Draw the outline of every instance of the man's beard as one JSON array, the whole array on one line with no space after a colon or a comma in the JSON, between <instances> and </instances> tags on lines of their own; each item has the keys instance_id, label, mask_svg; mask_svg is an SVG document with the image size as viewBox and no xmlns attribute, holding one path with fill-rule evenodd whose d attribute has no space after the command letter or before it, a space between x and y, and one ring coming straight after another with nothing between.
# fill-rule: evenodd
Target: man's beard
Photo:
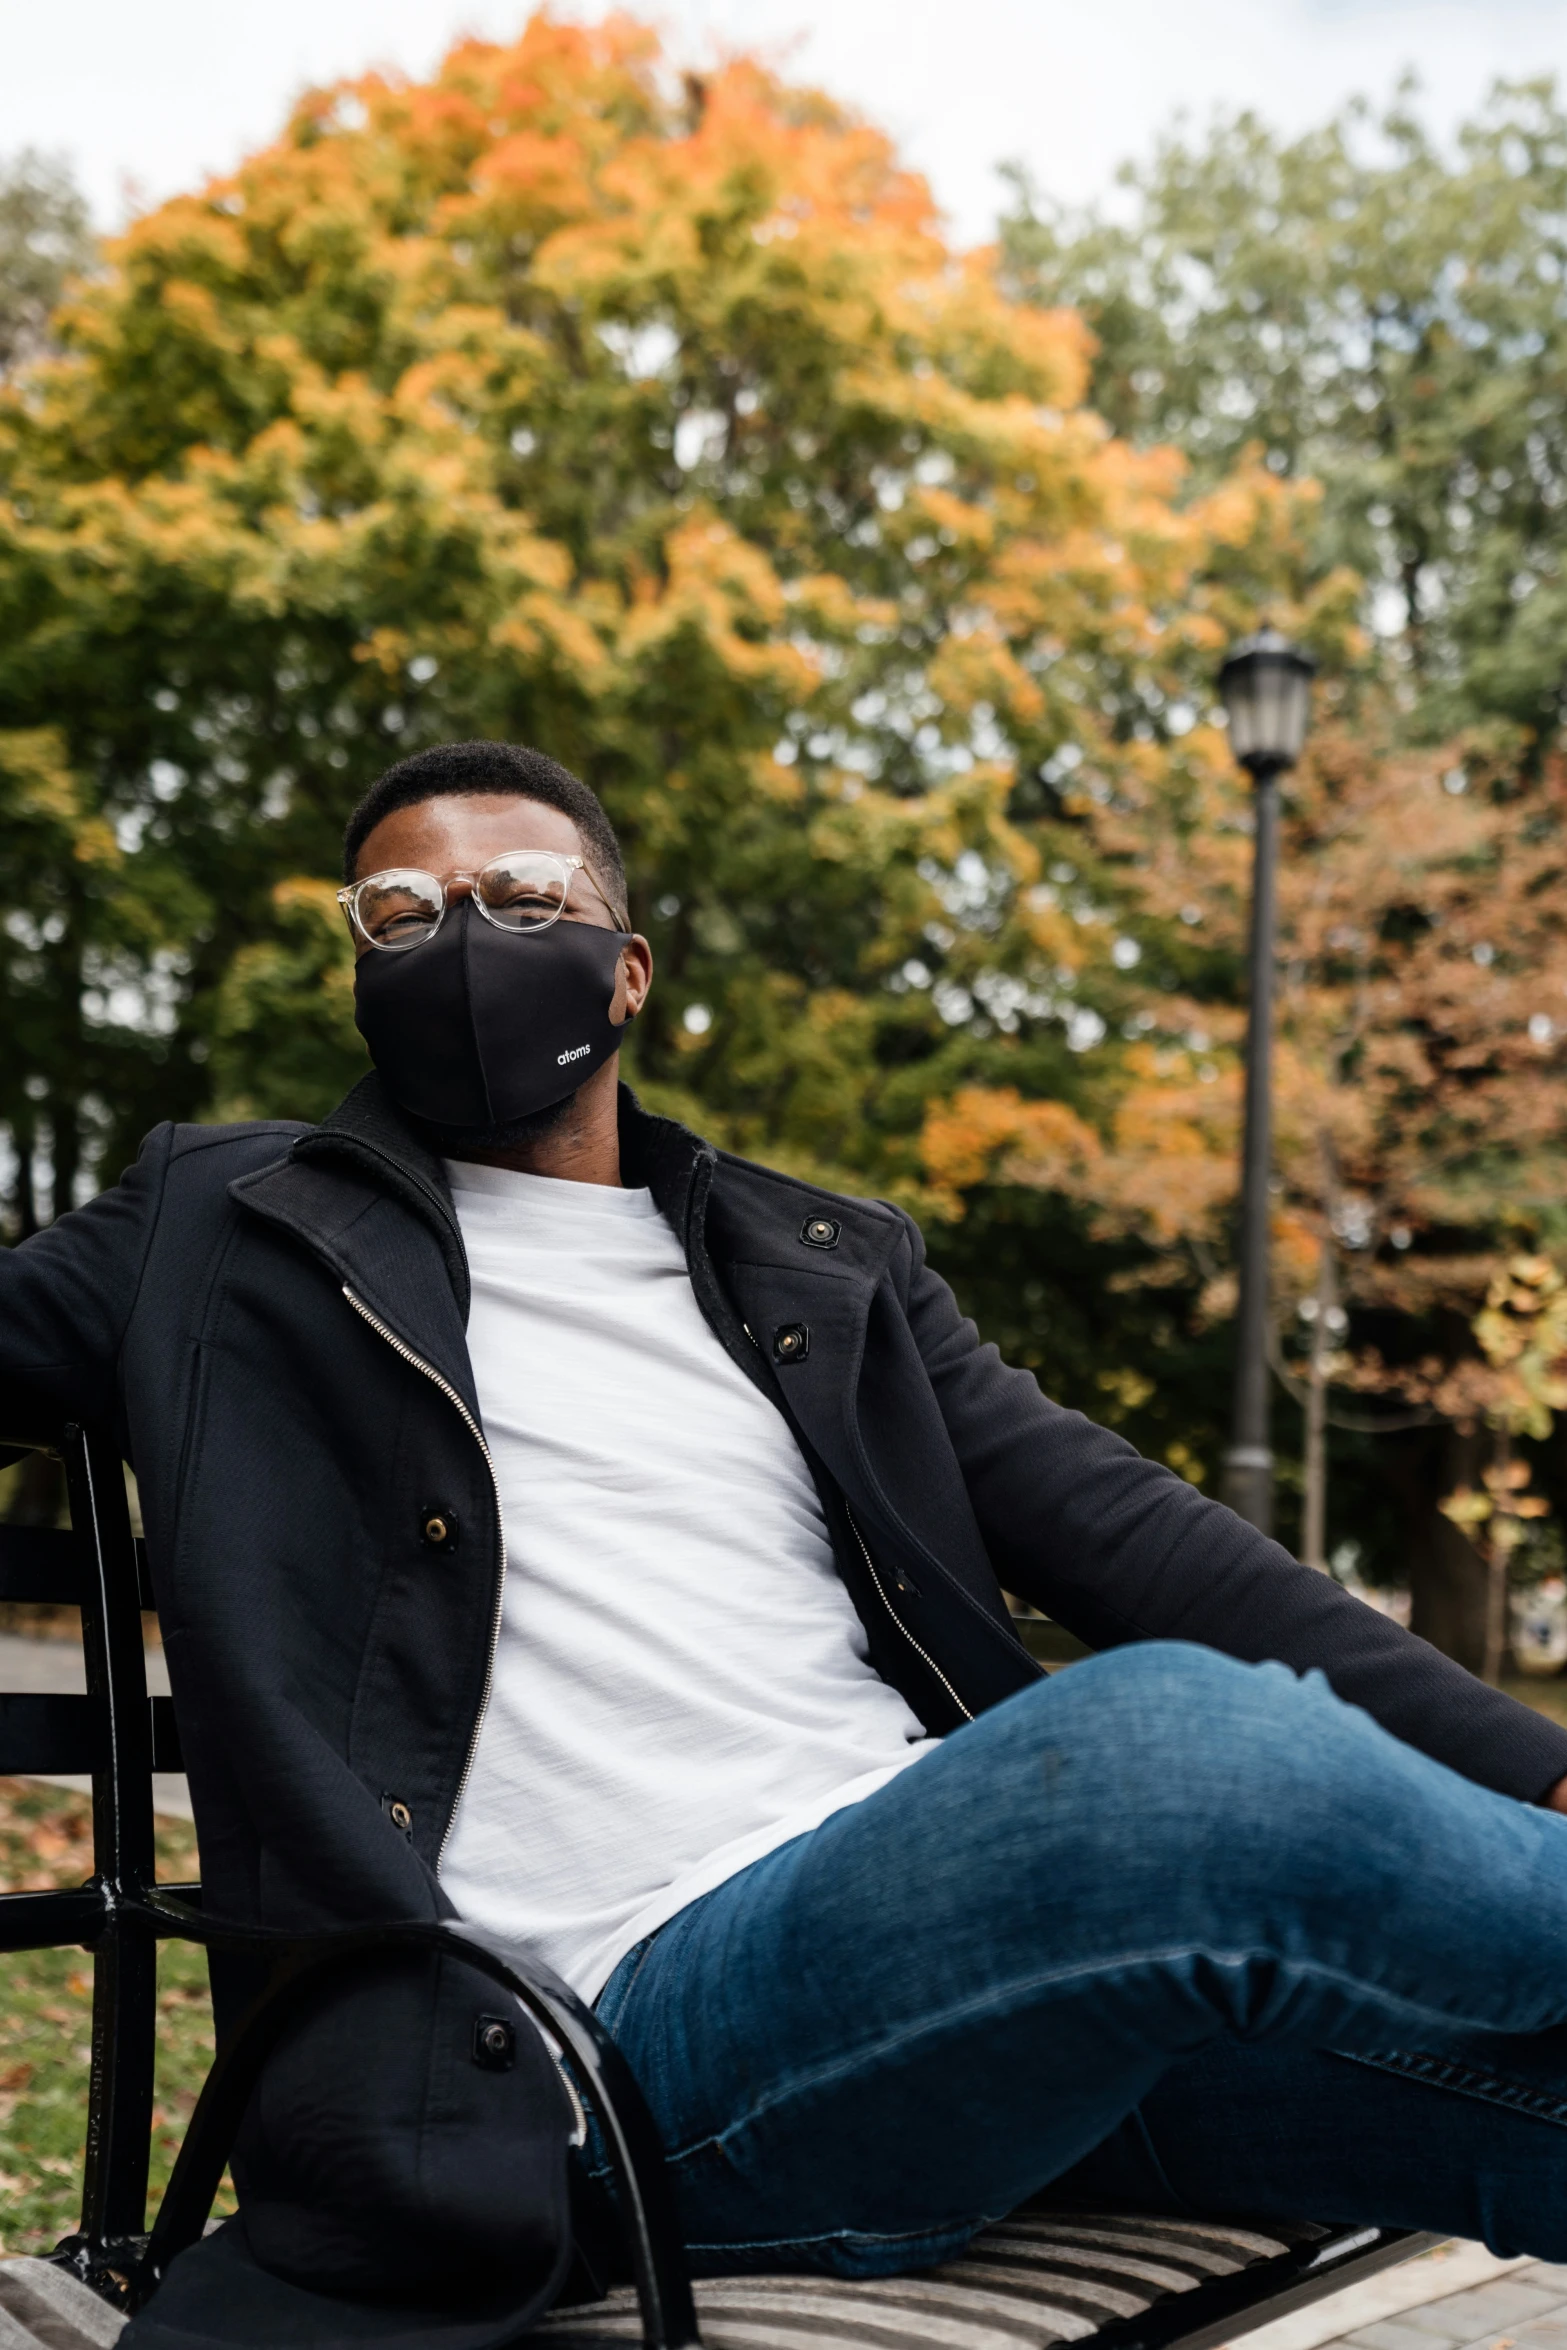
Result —
<instances>
[{"instance_id":1,"label":"man's beard","mask_svg":"<svg viewBox=\"0 0 1567 2350\"><path fill-rule=\"evenodd\" d=\"M506 1149L542 1141L564 1126L575 1102L578 1088L558 1100L512 1121L491 1126L468 1128L449 1127L418 1119L411 1120L424 1140L442 1156L462 1156L466 1151Z\"/></svg>"}]
</instances>

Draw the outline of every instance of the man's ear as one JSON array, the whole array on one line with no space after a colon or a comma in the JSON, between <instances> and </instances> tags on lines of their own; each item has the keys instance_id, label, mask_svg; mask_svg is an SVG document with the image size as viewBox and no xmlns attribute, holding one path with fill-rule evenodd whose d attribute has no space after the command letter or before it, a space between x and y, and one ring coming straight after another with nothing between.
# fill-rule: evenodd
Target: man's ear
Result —
<instances>
[{"instance_id":1,"label":"man's ear","mask_svg":"<svg viewBox=\"0 0 1567 2350\"><path fill-rule=\"evenodd\" d=\"M645 1001L651 985L653 970L652 950L646 938L637 933L622 952L618 966L615 992L610 1009L610 1019L617 1024L626 1025L633 1020Z\"/></svg>"}]
</instances>

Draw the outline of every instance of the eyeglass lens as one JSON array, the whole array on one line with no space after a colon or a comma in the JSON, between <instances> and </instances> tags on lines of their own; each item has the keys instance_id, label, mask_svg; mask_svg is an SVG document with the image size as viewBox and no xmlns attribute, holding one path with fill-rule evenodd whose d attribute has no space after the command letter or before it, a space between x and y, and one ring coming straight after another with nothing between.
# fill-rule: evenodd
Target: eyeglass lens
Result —
<instances>
[{"instance_id":1,"label":"eyeglass lens","mask_svg":"<svg viewBox=\"0 0 1567 2350\"><path fill-rule=\"evenodd\" d=\"M565 861L545 852L515 852L493 859L474 878L474 892L486 915L500 927L520 933L554 923L564 909L571 874ZM394 869L369 877L360 887L356 905L358 923L373 945L395 951L417 946L432 936L440 921L445 903L445 887L437 877L416 869Z\"/></svg>"}]
</instances>

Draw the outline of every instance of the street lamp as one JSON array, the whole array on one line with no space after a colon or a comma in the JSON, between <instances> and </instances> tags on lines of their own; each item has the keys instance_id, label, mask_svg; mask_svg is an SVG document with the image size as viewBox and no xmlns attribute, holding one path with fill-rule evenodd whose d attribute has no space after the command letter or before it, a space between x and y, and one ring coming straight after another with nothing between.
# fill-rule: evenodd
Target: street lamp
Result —
<instances>
[{"instance_id":1,"label":"street lamp","mask_svg":"<svg viewBox=\"0 0 1567 2350\"><path fill-rule=\"evenodd\" d=\"M1269 1189L1271 1169L1271 1036L1279 779L1299 758L1307 727L1313 661L1276 631L1266 627L1237 645L1219 672L1219 688L1227 709L1232 752L1254 782L1254 873L1249 958L1250 981L1240 1233L1237 1350L1231 1443L1222 1459L1222 1494L1229 1506L1267 1535L1273 1528L1273 1457L1269 1441L1268 1298Z\"/></svg>"}]
</instances>

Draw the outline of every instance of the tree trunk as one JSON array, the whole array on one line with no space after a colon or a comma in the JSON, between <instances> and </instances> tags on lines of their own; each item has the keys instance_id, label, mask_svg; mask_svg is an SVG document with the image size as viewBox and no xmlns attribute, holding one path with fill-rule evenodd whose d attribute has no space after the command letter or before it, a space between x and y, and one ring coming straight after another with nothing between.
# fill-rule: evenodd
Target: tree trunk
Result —
<instances>
[{"instance_id":1,"label":"tree trunk","mask_svg":"<svg viewBox=\"0 0 1567 2350\"><path fill-rule=\"evenodd\" d=\"M1507 1491L1499 1480L1494 1492L1495 1503L1487 1548L1487 1598L1483 1678L1490 1686L1500 1686L1507 1634L1508 1549L1501 1537L1506 1522L1500 1508ZM1510 1433L1504 1428L1497 1431L1494 1440L1493 1467L1504 1472L1511 1460Z\"/></svg>"},{"instance_id":2,"label":"tree trunk","mask_svg":"<svg viewBox=\"0 0 1567 2350\"><path fill-rule=\"evenodd\" d=\"M1479 1485L1482 1438L1445 1428L1439 1435L1381 1439L1377 1458L1402 1508L1406 1530L1406 1557L1412 1597L1411 1629L1473 1672L1480 1673L1485 1660L1488 1577L1487 1562L1462 1532L1436 1508L1434 1497L1464 1483Z\"/></svg>"},{"instance_id":3,"label":"tree trunk","mask_svg":"<svg viewBox=\"0 0 1567 2350\"><path fill-rule=\"evenodd\" d=\"M63 1101L57 1092L51 1096L51 1118L53 1134L52 1215L57 1219L67 1213L74 1205L74 1189L81 1158L79 1105L73 1101Z\"/></svg>"},{"instance_id":4,"label":"tree trunk","mask_svg":"<svg viewBox=\"0 0 1567 2350\"><path fill-rule=\"evenodd\" d=\"M1302 1556L1305 1565L1325 1572L1327 1442L1326 1437L1327 1367L1332 1345L1327 1319L1337 1299L1331 1244L1325 1232L1321 1248L1316 1289L1316 1315L1313 1321L1305 1411L1304 1490Z\"/></svg>"},{"instance_id":5,"label":"tree trunk","mask_svg":"<svg viewBox=\"0 0 1567 2350\"><path fill-rule=\"evenodd\" d=\"M15 1215L19 1239L27 1239L38 1231L34 1183L36 1132L33 1116L30 1112L12 1120L12 1139L17 1161L15 1180Z\"/></svg>"}]
</instances>

